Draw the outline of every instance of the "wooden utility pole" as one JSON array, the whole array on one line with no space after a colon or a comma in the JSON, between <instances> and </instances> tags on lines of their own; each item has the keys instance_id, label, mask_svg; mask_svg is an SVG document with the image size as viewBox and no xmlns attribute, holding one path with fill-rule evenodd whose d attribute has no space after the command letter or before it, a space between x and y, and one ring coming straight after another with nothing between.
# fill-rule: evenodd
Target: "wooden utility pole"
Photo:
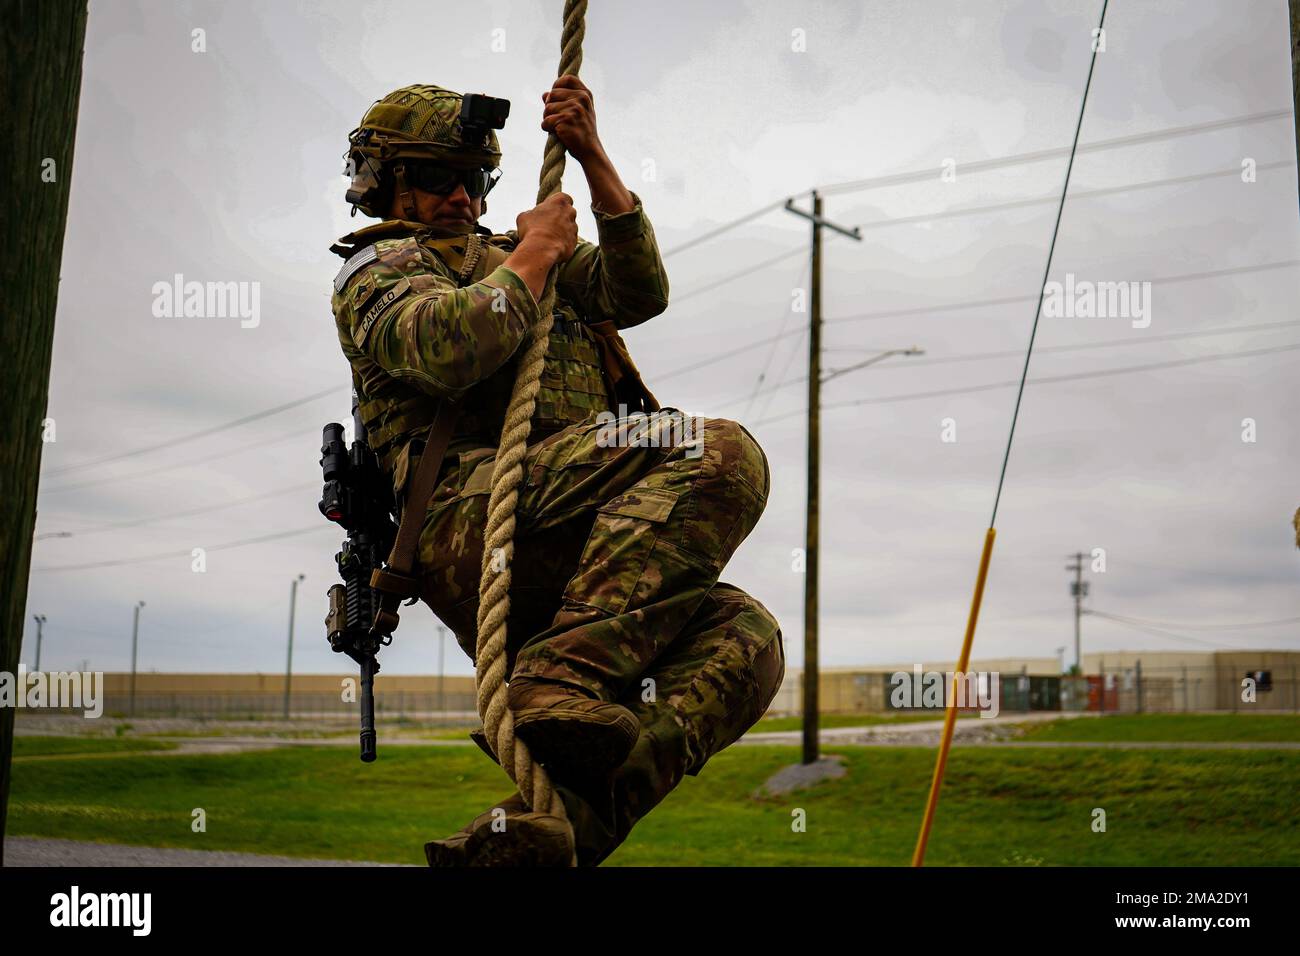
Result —
<instances>
[{"instance_id":1,"label":"wooden utility pole","mask_svg":"<svg viewBox=\"0 0 1300 956\"><path fill-rule=\"evenodd\" d=\"M822 227L828 228L861 242L860 230L841 227L822 218L822 197L815 189L812 193L813 206L811 214L795 208L791 199L786 205L787 210L811 221L811 242L810 339L808 393L807 500L806 511L803 698L803 746L802 763L811 764L818 760L819 686L818 634L818 575L820 427L821 347L822 318L821 311Z\"/></svg>"},{"instance_id":2,"label":"wooden utility pole","mask_svg":"<svg viewBox=\"0 0 1300 956\"><path fill-rule=\"evenodd\" d=\"M6 366L5 400L0 403L0 671L16 674L20 657L46 411L59 274L70 187L87 11L86 0L15 0L6 6L4 31L0 31L0 97L12 129L3 151L4 217L0 222L9 250L0 287L9 320L0 323L0 351ZM15 707L0 707L0 863L9 791Z\"/></svg>"},{"instance_id":3,"label":"wooden utility pole","mask_svg":"<svg viewBox=\"0 0 1300 956\"><path fill-rule=\"evenodd\" d=\"M1300 0L1289 0L1289 14L1293 80L1293 108L1295 117L1300 117ZM1300 509L1297 509L1292 519L1296 537L1296 546L1300 549ZM1296 130L1298 174L1300 176L1300 129Z\"/></svg>"},{"instance_id":4,"label":"wooden utility pole","mask_svg":"<svg viewBox=\"0 0 1300 956\"><path fill-rule=\"evenodd\" d=\"M1300 0L1289 0L1289 11L1291 50L1291 57L1293 76L1293 103L1295 115L1300 117ZM1297 158L1300 163L1300 134L1297 134Z\"/></svg>"}]
</instances>

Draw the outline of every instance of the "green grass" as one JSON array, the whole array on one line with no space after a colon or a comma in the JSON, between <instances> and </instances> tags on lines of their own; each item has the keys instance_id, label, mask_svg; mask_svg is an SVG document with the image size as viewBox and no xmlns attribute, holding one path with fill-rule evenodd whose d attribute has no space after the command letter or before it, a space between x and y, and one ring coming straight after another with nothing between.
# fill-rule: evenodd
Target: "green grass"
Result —
<instances>
[{"instance_id":1,"label":"green grass","mask_svg":"<svg viewBox=\"0 0 1300 956\"><path fill-rule=\"evenodd\" d=\"M871 713L855 714L824 714L820 716L819 725L823 729L843 727L863 727L928 721L942 723L945 717L943 709L926 713L875 714ZM803 725L802 716L763 718L752 727L752 732L792 731L802 730ZM974 713L958 713L959 719L979 716Z\"/></svg>"},{"instance_id":2,"label":"green grass","mask_svg":"<svg viewBox=\"0 0 1300 956\"><path fill-rule=\"evenodd\" d=\"M139 734L140 738L210 739L231 737L252 738L279 738L289 740L327 740L357 737L358 730L350 725L345 729L286 729L281 727L259 728L226 727L197 730L155 731ZM380 723L379 727L380 739L384 737L386 731L390 733L400 729L405 737L421 739L468 739L468 732L479 725L466 725L454 728L436 727L428 730L414 727Z\"/></svg>"},{"instance_id":3,"label":"green grass","mask_svg":"<svg viewBox=\"0 0 1300 956\"><path fill-rule=\"evenodd\" d=\"M109 754L127 752L169 750L175 748L175 744L159 741L123 737L55 736L14 736L14 758L50 756Z\"/></svg>"},{"instance_id":4,"label":"green grass","mask_svg":"<svg viewBox=\"0 0 1300 956\"><path fill-rule=\"evenodd\" d=\"M15 763L8 830L14 834L184 848L421 863L423 842L452 832L511 791L505 777L476 748L389 747L375 764L362 765L350 751L296 748L225 755L151 757L127 753L107 759L75 758ZM1294 795L1300 788L1300 760L1282 751L1206 751L1012 750L957 748L952 757L927 861L938 865L1300 865L1300 821L1294 811ZM787 797L756 800L749 795L775 771L799 759L794 747L736 747L715 757L697 778L688 777L607 862L626 865L906 865L910 855L932 768L933 751L917 748L842 748L848 775ZM207 832L191 832L191 810L201 806L207 813ZM1108 832L1092 833L1093 809L1106 810ZM791 831L794 810L806 812L806 833Z\"/></svg>"},{"instance_id":5,"label":"green grass","mask_svg":"<svg viewBox=\"0 0 1300 956\"><path fill-rule=\"evenodd\" d=\"M1036 724L1025 725L1024 740L1095 742L1106 741L1127 742L1214 742L1235 741L1272 742L1300 742L1300 716L1239 714L1149 714L1075 718Z\"/></svg>"}]
</instances>

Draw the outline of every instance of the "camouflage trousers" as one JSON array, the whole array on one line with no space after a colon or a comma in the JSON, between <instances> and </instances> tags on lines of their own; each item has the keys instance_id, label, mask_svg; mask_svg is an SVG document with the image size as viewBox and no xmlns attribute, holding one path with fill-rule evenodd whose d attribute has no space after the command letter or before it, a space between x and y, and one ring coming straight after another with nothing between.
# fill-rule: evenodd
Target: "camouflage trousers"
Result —
<instances>
[{"instance_id":1,"label":"camouflage trousers","mask_svg":"<svg viewBox=\"0 0 1300 956\"><path fill-rule=\"evenodd\" d=\"M640 735L627 761L607 779L555 781L575 828L580 864L597 864L624 840L631 829L688 774L697 774L709 758L735 741L765 713L784 675L784 653L778 622L756 599L718 579L725 564L756 523L766 504L770 479L766 455L743 427L726 419L695 418L691 442L657 441L636 418L618 420L626 433L590 419L549 436L528 449L517 508L507 652L507 673L568 683L631 709L641 722ZM467 655L474 657L483 538L495 448L467 450L447 464L427 515L420 548L425 601L454 632Z\"/></svg>"}]
</instances>

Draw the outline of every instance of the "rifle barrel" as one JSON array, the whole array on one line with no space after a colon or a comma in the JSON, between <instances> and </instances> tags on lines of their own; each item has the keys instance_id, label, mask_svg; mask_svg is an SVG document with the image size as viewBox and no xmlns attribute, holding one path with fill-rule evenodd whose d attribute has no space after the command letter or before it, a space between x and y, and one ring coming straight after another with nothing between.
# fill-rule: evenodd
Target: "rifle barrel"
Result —
<instances>
[{"instance_id":1,"label":"rifle barrel","mask_svg":"<svg viewBox=\"0 0 1300 956\"><path fill-rule=\"evenodd\" d=\"M361 665L361 701L360 759L364 762L373 762L376 758L376 736L373 686L377 662L372 652Z\"/></svg>"}]
</instances>

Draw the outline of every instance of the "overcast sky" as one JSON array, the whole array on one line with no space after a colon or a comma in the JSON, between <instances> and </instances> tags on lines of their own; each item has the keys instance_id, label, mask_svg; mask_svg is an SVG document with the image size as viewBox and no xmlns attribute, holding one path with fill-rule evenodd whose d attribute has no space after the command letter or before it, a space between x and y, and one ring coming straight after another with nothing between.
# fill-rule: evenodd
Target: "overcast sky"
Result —
<instances>
[{"instance_id":1,"label":"overcast sky","mask_svg":"<svg viewBox=\"0 0 1300 956\"><path fill-rule=\"evenodd\" d=\"M510 98L502 178L484 223L503 231L534 198L542 147L540 97L556 71L561 2L188 3L92 0L49 401L57 439L45 447L37 533L34 558L24 662L33 661L31 614L47 614L43 668L127 669L133 604L143 599L140 667L165 671L279 672L284 664L290 581L302 572L294 669L319 673L351 670L325 643L321 621L340 534L316 512L320 425L347 417L347 375L329 311L334 238L368 221L349 218L340 171L346 136L371 102L398 86L420 81ZM824 365L841 369L882 350L918 346L927 353L836 376L823 390L822 660L825 665L956 658L1014 403L1013 383L1020 373L1066 165L1063 155L966 172L966 163L1070 146L1100 2L606 2L589 10L583 69L608 151L644 205L665 251L789 195L806 207L809 188L922 170L923 180L826 193L826 216L863 229L863 241L826 241ZM1179 627L1300 617L1291 515L1300 501L1297 413L1297 197L1286 4L1281 0L1112 3L1083 122L1082 143L1201 125L1209 128L1079 154L1056 248L1053 279L1152 282L1148 328L1124 316L1042 319L1030 378L1078 376L1027 388L998 519L999 533L974 656L1051 655L1074 640L1066 554L1105 548L1106 573L1089 574L1093 609L1170 625L1157 633L1085 617L1084 650L1300 647L1297 624L1220 631ZM802 664L802 576L791 569L804 532L807 315L791 308L807 277L808 224L778 208L667 259L673 302L665 314L625 335L650 387L665 405L745 423L764 446L774 471L768 511L723 577L758 596L782 622L791 666ZM153 285L185 280L260 283L260 320L156 317ZM430 673L438 666L435 622L426 609L409 612L383 662L386 673ZM565 184L578 201L582 234L595 238L584 181L572 163ZM190 436L334 388L331 394L205 437ZM305 529L303 534L223 550L221 545ZM449 641L448 672L472 672ZM1040 199L1045 201L935 218L940 213ZM190 570L194 547L208 548L206 573Z\"/></svg>"}]
</instances>

